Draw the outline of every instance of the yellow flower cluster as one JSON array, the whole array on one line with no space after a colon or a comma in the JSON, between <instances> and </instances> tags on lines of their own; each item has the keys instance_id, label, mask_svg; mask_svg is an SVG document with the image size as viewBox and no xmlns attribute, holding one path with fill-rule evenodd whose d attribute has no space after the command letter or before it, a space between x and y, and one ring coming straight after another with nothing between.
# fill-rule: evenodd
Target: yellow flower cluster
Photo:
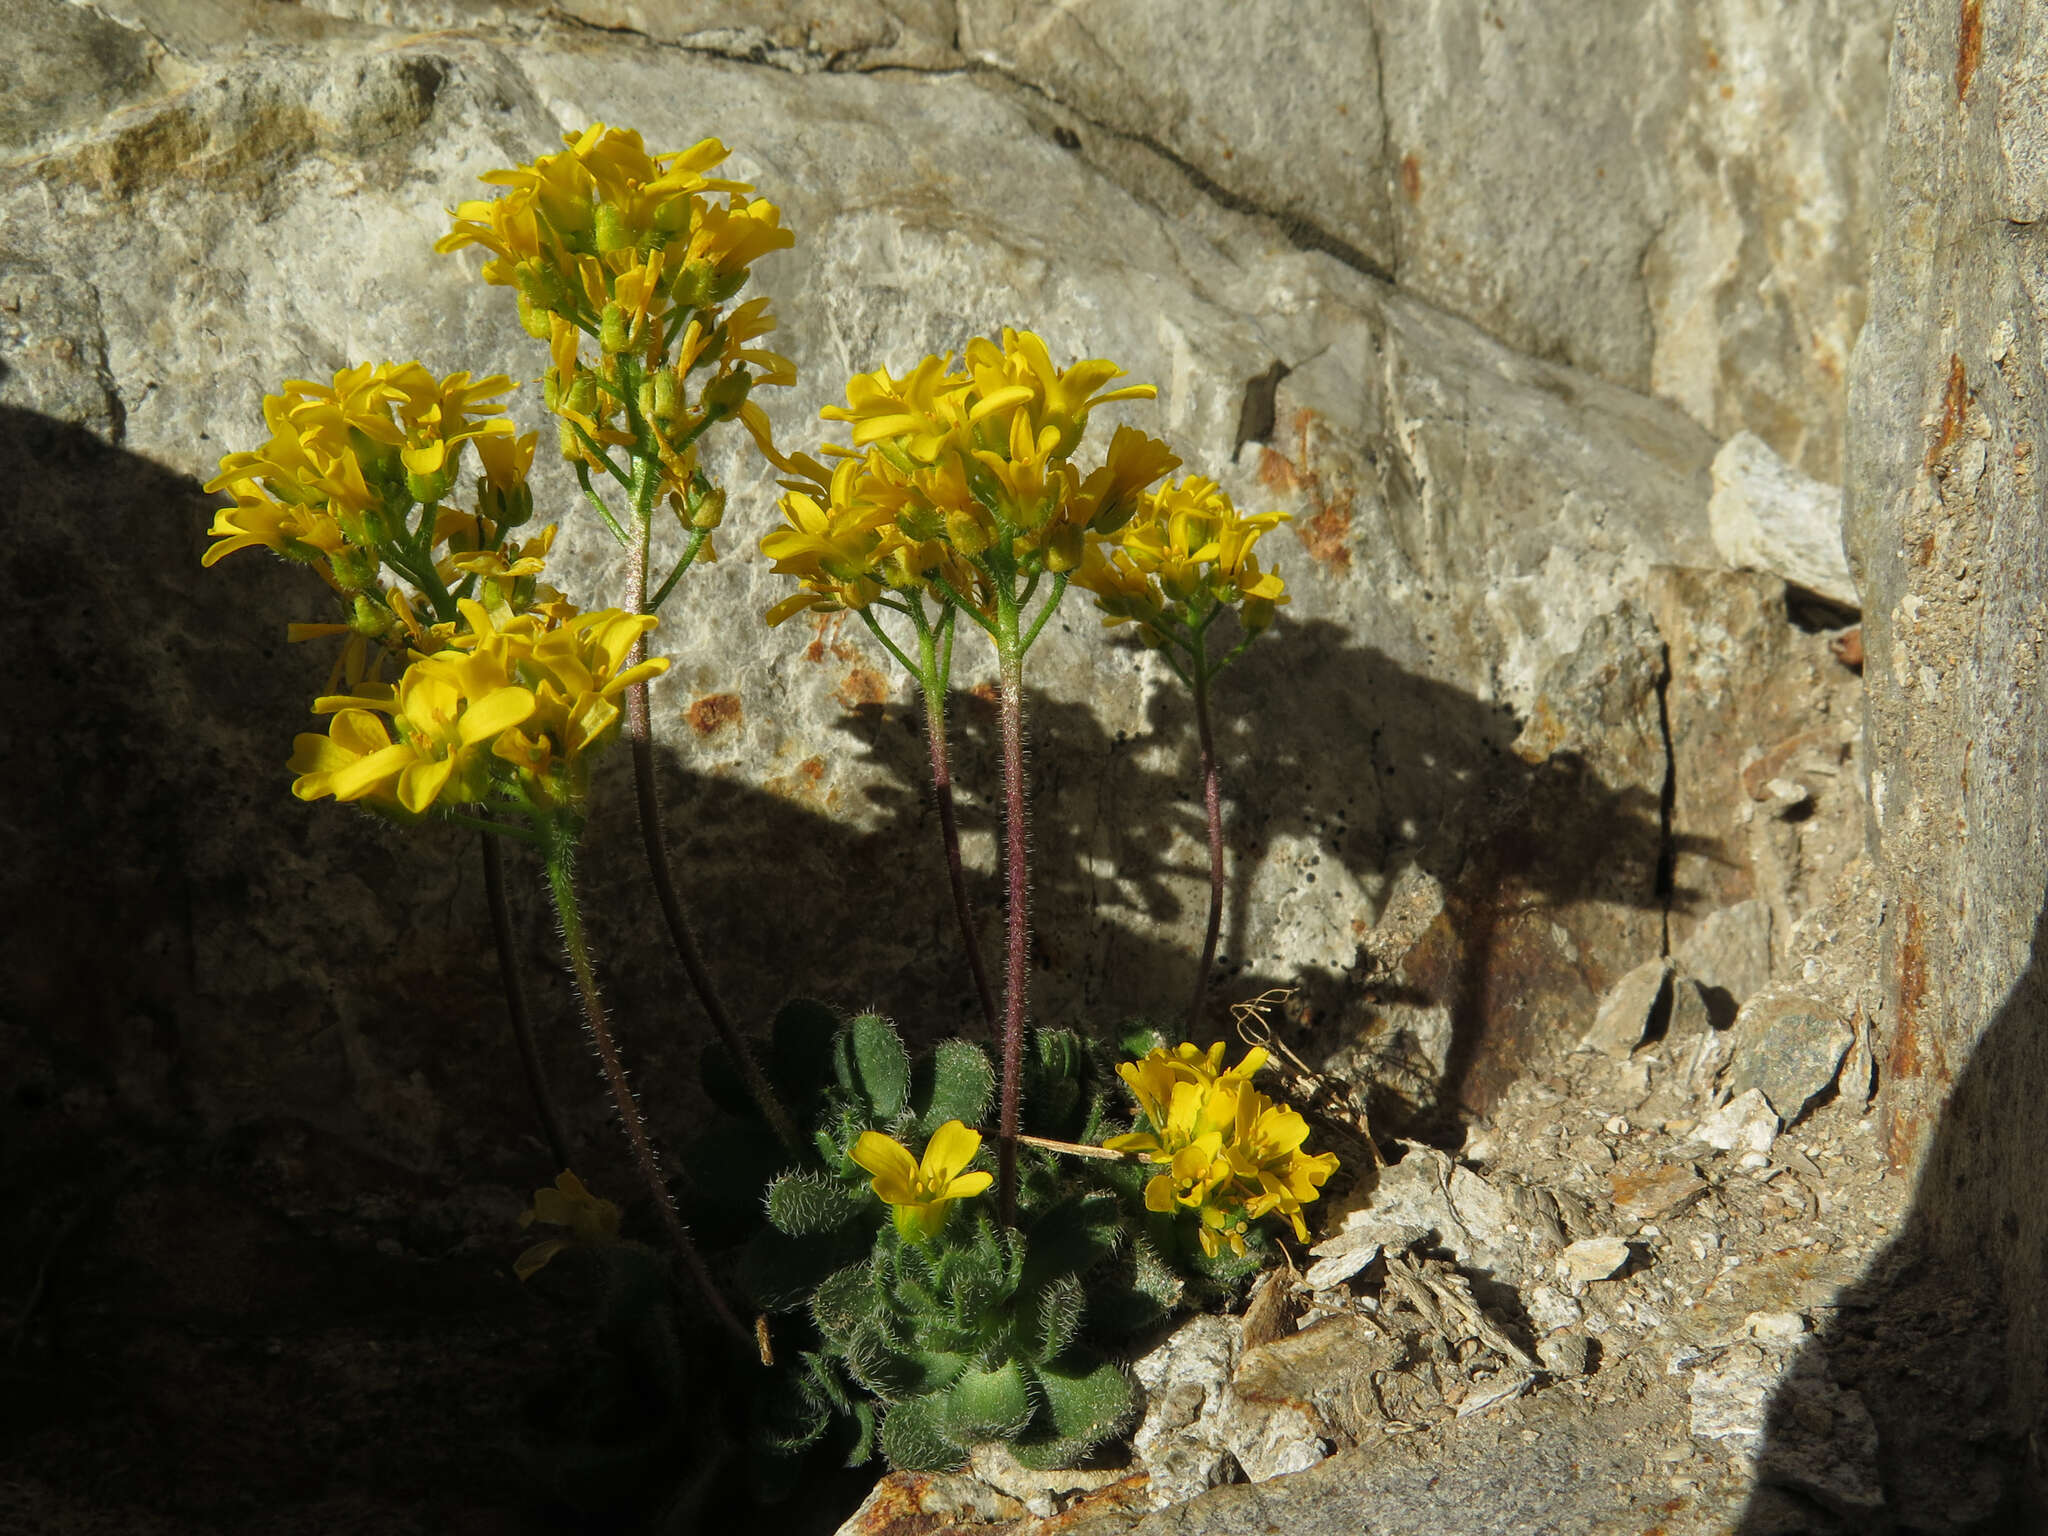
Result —
<instances>
[{"instance_id":1,"label":"yellow flower cluster","mask_svg":"<svg viewBox=\"0 0 2048 1536\"><path fill-rule=\"evenodd\" d=\"M628 686L666 670L666 658L630 663L632 648L658 621L610 609L575 615L555 624L539 612L516 615L497 625L483 604L466 598L459 604L463 627L439 626L448 648L416 658L393 689L370 685L357 694L320 699L314 709L333 716L327 734L303 733L295 741L293 793L305 801L331 796L421 815L437 805L447 809L486 802L497 791L526 808L544 811L580 803L587 784L588 754L610 741L622 716L618 699Z\"/></svg>"},{"instance_id":2,"label":"yellow flower cluster","mask_svg":"<svg viewBox=\"0 0 2048 1536\"><path fill-rule=\"evenodd\" d=\"M1203 1251L1213 1258L1225 1247L1242 1257L1249 1221L1272 1213L1288 1217L1299 1240L1308 1238L1301 1212L1339 1166L1335 1154L1306 1155L1307 1122L1293 1107L1275 1102L1251 1086L1250 1078L1267 1062L1267 1052L1253 1047L1237 1065L1225 1070L1221 1043L1205 1051L1184 1042L1170 1051L1160 1048L1117 1068L1137 1101L1142 1129L1106 1141L1113 1150L1140 1153L1163 1170L1146 1183L1145 1203L1152 1211L1196 1210Z\"/></svg>"},{"instance_id":3,"label":"yellow flower cluster","mask_svg":"<svg viewBox=\"0 0 2048 1536\"><path fill-rule=\"evenodd\" d=\"M851 426L851 446L828 445L823 452L839 461L830 473L814 459L798 458L781 503L785 524L761 541L778 574L796 577L801 590L768 610L769 623L780 623L800 611L866 608L887 590L928 592L943 601L958 600L992 621L991 560L1026 578L1039 572L1066 573L1082 566L1086 545L1120 528L1136 509L1141 493L1180 463L1166 445L1126 426L1117 428L1101 465L1085 473L1073 460L1095 406L1155 395L1151 385L1109 386L1123 371L1109 360L1084 360L1060 369L1038 336L1006 328L999 339L976 338L957 369L951 357L928 356L900 380L883 369L849 381L846 406L827 407L822 416Z\"/></svg>"},{"instance_id":4,"label":"yellow flower cluster","mask_svg":"<svg viewBox=\"0 0 2048 1536\"><path fill-rule=\"evenodd\" d=\"M552 365L545 375L547 407L561 419L562 452L570 461L609 473L605 450L621 446L655 459L661 467L660 496L692 527L715 527L724 505L698 478L696 444L703 431L721 418L742 420L769 461L788 467L773 447L765 413L747 397L754 384L794 384L797 370L786 357L754 345L776 326L764 297L725 311L761 257L794 244L776 206L743 182L709 175L730 153L714 138L679 152L650 154L638 133L598 124L563 137L567 150L481 178L506 189L499 197L460 203L451 230L434 248L445 253L476 244L491 254L481 270L486 282L516 289L522 325L550 347ZM585 362L584 339L597 341L597 362Z\"/></svg>"},{"instance_id":5,"label":"yellow flower cluster","mask_svg":"<svg viewBox=\"0 0 2048 1536\"><path fill-rule=\"evenodd\" d=\"M450 590L462 586L474 560L497 560L507 532L531 518L532 498L527 482L536 440L497 412L513 383L502 374L480 379L461 371L439 379L417 362L360 364L339 370L328 385L296 379L262 402L270 436L259 449L225 455L207 490L227 492L234 504L217 510L203 564L210 566L237 550L258 546L311 566L344 601L342 622L291 625L290 638L348 637L333 680L354 687L377 675L384 650L396 650L418 631L407 592L387 581L387 565L403 560L399 574L415 587L437 581ZM558 602L560 595L535 583L534 551L544 553L551 530L513 556L528 563L483 588L492 606ZM479 467L474 511L440 505L458 483L464 452L473 446Z\"/></svg>"},{"instance_id":6,"label":"yellow flower cluster","mask_svg":"<svg viewBox=\"0 0 2048 1536\"><path fill-rule=\"evenodd\" d=\"M1252 550L1259 537L1289 518L1283 511L1242 515L1214 480L1192 476L1145 494L1135 516L1114 543L1092 544L1074 581L1094 594L1108 626L1134 621L1151 647L1180 643L1189 626L1199 624L1223 606L1237 604L1244 633L1254 635L1271 625L1276 605L1289 601L1280 575L1262 570Z\"/></svg>"}]
</instances>

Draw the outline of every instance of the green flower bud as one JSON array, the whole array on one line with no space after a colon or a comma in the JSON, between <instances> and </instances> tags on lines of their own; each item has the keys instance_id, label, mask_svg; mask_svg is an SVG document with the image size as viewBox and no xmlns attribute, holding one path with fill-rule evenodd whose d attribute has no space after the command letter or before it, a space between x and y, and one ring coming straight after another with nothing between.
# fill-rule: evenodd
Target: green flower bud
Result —
<instances>
[{"instance_id":1,"label":"green flower bud","mask_svg":"<svg viewBox=\"0 0 2048 1536\"><path fill-rule=\"evenodd\" d=\"M330 568L338 586L345 592L365 592L374 586L381 562L373 550L350 546L338 551L331 557Z\"/></svg>"},{"instance_id":2,"label":"green flower bud","mask_svg":"<svg viewBox=\"0 0 2048 1536\"><path fill-rule=\"evenodd\" d=\"M706 411L721 416L734 416L746 401L751 387L751 376L744 367L737 367L731 372L716 378L706 385L701 396L701 402Z\"/></svg>"},{"instance_id":3,"label":"green flower bud","mask_svg":"<svg viewBox=\"0 0 2048 1536\"><path fill-rule=\"evenodd\" d=\"M405 477L406 490L414 501L423 504L431 504L440 502L454 486L456 465L454 457L452 454L443 469L433 475L407 471Z\"/></svg>"},{"instance_id":4,"label":"green flower bud","mask_svg":"<svg viewBox=\"0 0 2048 1536\"><path fill-rule=\"evenodd\" d=\"M537 340L548 341L552 334L549 312L534 304L525 291L520 291L517 296L517 312L520 325L527 334Z\"/></svg>"},{"instance_id":5,"label":"green flower bud","mask_svg":"<svg viewBox=\"0 0 2048 1536\"><path fill-rule=\"evenodd\" d=\"M531 488L523 481L508 488L493 487L480 476L477 482L477 509L483 517L502 530L518 527L529 521L533 511L533 498Z\"/></svg>"},{"instance_id":6,"label":"green flower bud","mask_svg":"<svg viewBox=\"0 0 2048 1536\"><path fill-rule=\"evenodd\" d=\"M582 415L592 415L597 404L598 386L594 376L585 373L579 375L568 391L568 407Z\"/></svg>"},{"instance_id":7,"label":"green flower bud","mask_svg":"<svg viewBox=\"0 0 2048 1536\"><path fill-rule=\"evenodd\" d=\"M698 499L690 517L691 526L700 529L715 529L721 525L726 508L727 500L725 490L715 487Z\"/></svg>"},{"instance_id":8,"label":"green flower bud","mask_svg":"<svg viewBox=\"0 0 2048 1536\"><path fill-rule=\"evenodd\" d=\"M627 350L630 344L628 322L624 311L615 301L605 304L600 321L600 345L607 354L616 354Z\"/></svg>"},{"instance_id":9,"label":"green flower bud","mask_svg":"<svg viewBox=\"0 0 2048 1536\"><path fill-rule=\"evenodd\" d=\"M396 621L390 609L378 601L367 591L357 590L351 606L349 625L354 632L373 638L379 638L388 633Z\"/></svg>"},{"instance_id":10,"label":"green flower bud","mask_svg":"<svg viewBox=\"0 0 2048 1536\"><path fill-rule=\"evenodd\" d=\"M672 371L664 369L655 375L652 414L666 421L675 417L678 410L680 389L676 377Z\"/></svg>"},{"instance_id":11,"label":"green flower bud","mask_svg":"<svg viewBox=\"0 0 2048 1536\"><path fill-rule=\"evenodd\" d=\"M713 290L717 280L717 272L709 262L699 259L685 263L676 273L670 289L671 296L680 307L687 309L699 309L712 302Z\"/></svg>"},{"instance_id":12,"label":"green flower bud","mask_svg":"<svg viewBox=\"0 0 2048 1536\"><path fill-rule=\"evenodd\" d=\"M642 381L636 390L635 399L638 411L643 419L651 418L655 414L656 394L652 381Z\"/></svg>"},{"instance_id":13,"label":"green flower bud","mask_svg":"<svg viewBox=\"0 0 2048 1536\"><path fill-rule=\"evenodd\" d=\"M521 297L529 301L535 309L550 312L558 311L567 292L562 277L552 264L540 261L525 261L515 268L515 281Z\"/></svg>"},{"instance_id":14,"label":"green flower bud","mask_svg":"<svg viewBox=\"0 0 2048 1536\"><path fill-rule=\"evenodd\" d=\"M629 248L634 241L623 212L613 204L606 202L597 205L594 211L594 245L599 254Z\"/></svg>"}]
</instances>

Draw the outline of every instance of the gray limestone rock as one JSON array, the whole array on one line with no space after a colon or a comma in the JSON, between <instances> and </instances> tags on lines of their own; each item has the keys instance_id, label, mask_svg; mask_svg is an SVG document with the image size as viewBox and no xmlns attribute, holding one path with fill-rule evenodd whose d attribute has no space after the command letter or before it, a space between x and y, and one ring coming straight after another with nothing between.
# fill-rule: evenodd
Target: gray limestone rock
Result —
<instances>
[{"instance_id":1,"label":"gray limestone rock","mask_svg":"<svg viewBox=\"0 0 2048 1536\"><path fill-rule=\"evenodd\" d=\"M1771 920L1769 903L1759 898L1750 898L1706 914L1675 953L1674 959L1702 986L1726 992L1729 1006L1737 1008L1769 980L1771 960Z\"/></svg>"},{"instance_id":2,"label":"gray limestone rock","mask_svg":"<svg viewBox=\"0 0 2048 1536\"><path fill-rule=\"evenodd\" d=\"M1643 1040L1656 1005L1663 999L1672 975L1672 962L1662 957L1646 962L1625 974L1603 998L1593 1024L1580 1041L1580 1048L1598 1051L1617 1059L1626 1059Z\"/></svg>"},{"instance_id":3,"label":"gray limestone rock","mask_svg":"<svg viewBox=\"0 0 2048 1536\"><path fill-rule=\"evenodd\" d=\"M1738 1015L1731 1035L1732 1059L1727 1078L1729 1093L1739 1096L1751 1088L1760 1089L1789 1125L1797 1122L1813 1099L1833 1086L1855 1035L1827 1004L1800 993L1774 990L1749 1000Z\"/></svg>"},{"instance_id":4,"label":"gray limestone rock","mask_svg":"<svg viewBox=\"0 0 2048 1536\"><path fill-rule=\"evenodd\" d=\"M1752 432L1741 432L1730 438L1717 453L1713 466L1714 491L1709 503L1709 515L1715 546L1729 563L1740 568L1769 572L1852 610L1859 603L1842 545L1840 489L1798 473Z\"/></svg>"}]
</instances>

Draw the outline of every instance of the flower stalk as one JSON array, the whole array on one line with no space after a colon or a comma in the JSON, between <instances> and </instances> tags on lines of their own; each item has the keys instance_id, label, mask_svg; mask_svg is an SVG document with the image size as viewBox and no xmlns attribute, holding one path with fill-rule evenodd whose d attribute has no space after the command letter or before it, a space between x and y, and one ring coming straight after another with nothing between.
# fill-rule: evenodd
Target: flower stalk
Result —
<instances>
[{"instance_id":1,"label":"flower stalk","mask_svg":"<svg viewBox=\"0 0 2048 1536\"><path fill-rule=\"evenodd\" d=\"M567 1139L543 1073L523 986L520 982L500 852L495 835L487 831L478 836L484 866L487 903L489 908L509 1019L531 1097L558 1175L571 1168Z\"/></svg>"},{"instance_id":2,"label":"flower stalk","mask_svg":"<svg viewBox=\"0 0 2048 1536\"><path fill-rule=\"evenodd\" d=\"M683 1224L662 1175L637 1100L630 1087L607 1020L584 933L572 870L577 831L563 819L554 823L547 860L547 877L583 1010L585 1025L634 1153L635 1161L674 1249L718 1322L745 1348L752 1348L753 1337L720 1293L700 1253Z\"/></svg>"},{"instance_id":3,"label":"flower stalk","mask_svg":"<svg viewBox=\"0 0 2048 1536\"><path fill-rule=\"evenodd\" d=\"M1006 1226L1014 1224L1023 1045L1026 1015L1030 929L1028 859L1028 803L1024 774L1022 646L1017 631L1017 607L1006 601L999 608L997 635L1000 675L1000 721L1004 799L1006 907L1006 954L998 1149L999 1217Z\"/></svg>"},{"instance_id":4,"label":"flower stalk","mask_svg":"<svg viewBox=\"0 0 2048 1536\"><path fill-rule=\"evenodd\" d=\"M644 681L627 689L625 697L626 732L632 757L637 806L645 859L671 941L701 1006L758 1108L788 1153L800 1156L801 1142L794 1123L769 1082L757 1058L725 1008L682 905L667 852L654 758L648 688ZM655 478L646 459L635 459L640 481L634 490L633 536L629 546L623 603L630 613L648 612L647 585L652 529L651 507ZM632 665L644 659L644 635L628 658Z\"/></svg>"},{"instance_id":5,"label":"flower stalk","mask_svg":"<svg viewBox=\"0 0 2048 1536\"><path fill-rule=\"evenodd\" d=\"M1191 680L1198 731L1199 756L1209 859L1209 900L1204 940L1189 1008L1187 1033L1192 1037L1198 1035L1219 938L1225 886L1225 870L1219 769L1215 752L1210 693L1214 675L1207 653L1207 622L1193 629Z\"/></svg>"}]
</instances>

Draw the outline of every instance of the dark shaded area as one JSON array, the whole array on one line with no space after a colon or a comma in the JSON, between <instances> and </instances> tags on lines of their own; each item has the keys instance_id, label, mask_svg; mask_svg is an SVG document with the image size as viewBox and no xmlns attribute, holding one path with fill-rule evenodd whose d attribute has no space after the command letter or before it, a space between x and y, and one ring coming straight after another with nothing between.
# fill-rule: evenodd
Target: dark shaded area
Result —
<instances>
[{"instance_id":1,"label":"dark shaded area","mask_svg":"<svg viewBox=\"0 0 2048 1536\"><path fill-rule=\"evenodd\" d=\"M256 552L199 571L212 501L190 480L44 416L0 407L0 471L14 591L3 622L29 686L11 737L0 1018L0 1178L15 1200L0 1269L0 1528L152 1532L545 1529L521 1403L589 1341L574 1278L520 1287L508 1273L529 1191L552 1176L506 1027L473 839L290 800L282 763L330 657L285 644L285 622L322 616L314 583ZM1282 624L1225 680L1220 701L1233 852L1245 871L1282 835L1315 846L1313 858L1377 887L1410 865L1440 879L1451 897L1398 986L1366 959L1305 975L1244 950L1243 882L1228 918L1215 1004L1293 985L1289 1038L1306 1053L1334 1050L1382 1004L1443 1002L1458 1036L1440 1108L1497 1089L1530 1046L1605 984L1614 939L1658 922L1656 794L1609 787L1569 753L1531 767L1505 749L1516 727L1502 712L1405 670L1330 624ZM889 780L866 806L839 805L821 757L758 789L665 758L663 770L682 887L739 1017L757 1020L795 990L886 1009L923 1037L970 1026L978 1010L955 944L916 714L873 704L851 712L844 728ZM1159 691L1137 738L1106 733L1085 701L1035 700L1039 1019L1098 1029L1184 996L1191 956L1126 924L1175 916L1175 836L1200 849L1192 732L1185 698ZM665 1144L696 1129L702 1029L643 886L623 752L604 765L585 867L587 911L635 1083ZM575 1017L532 859L508 849L508 876L541 1046L582 1172L601 1193L634 1188ZM967 694L954 711L961 781L993 785L993 709ZM1555 923L1580 934L1587 959L1566 965L1544 939ZM985 875L975 889L991 954L999 938L996 892ZM988 833L986 801L968 801L969 835ZM843 1509L803 1511L828 1530Z\"/></svg>"},{"instance_id":2,"label":"dark shaded area","mask_svg":"<svg viewBox=\"0 0 2048 1536\"><path fill-rule=\"evenodd\" d=\"M1984 1032L1959 1077L1935 1133L1903 1228L1801 1353L1770 1406L1760 1464L1761 1488L1739 1526L1741 1536L1773 1536L1798 1531L1885 1532L1905 1536L1995 1536L2048 1530L2048 1447L2037 1278L2048 1269L2048 1226L2044 1226L2037 1176L2048 1154L2048 906L2037 917L2027 966ZM1830 1382L1857 1394L1876 1426L1883 1512L1844 1510L1812 1472L1853 1453L1839 1438L1846 1428L1810 1407Z\"/></svg>"}]
</instances>

